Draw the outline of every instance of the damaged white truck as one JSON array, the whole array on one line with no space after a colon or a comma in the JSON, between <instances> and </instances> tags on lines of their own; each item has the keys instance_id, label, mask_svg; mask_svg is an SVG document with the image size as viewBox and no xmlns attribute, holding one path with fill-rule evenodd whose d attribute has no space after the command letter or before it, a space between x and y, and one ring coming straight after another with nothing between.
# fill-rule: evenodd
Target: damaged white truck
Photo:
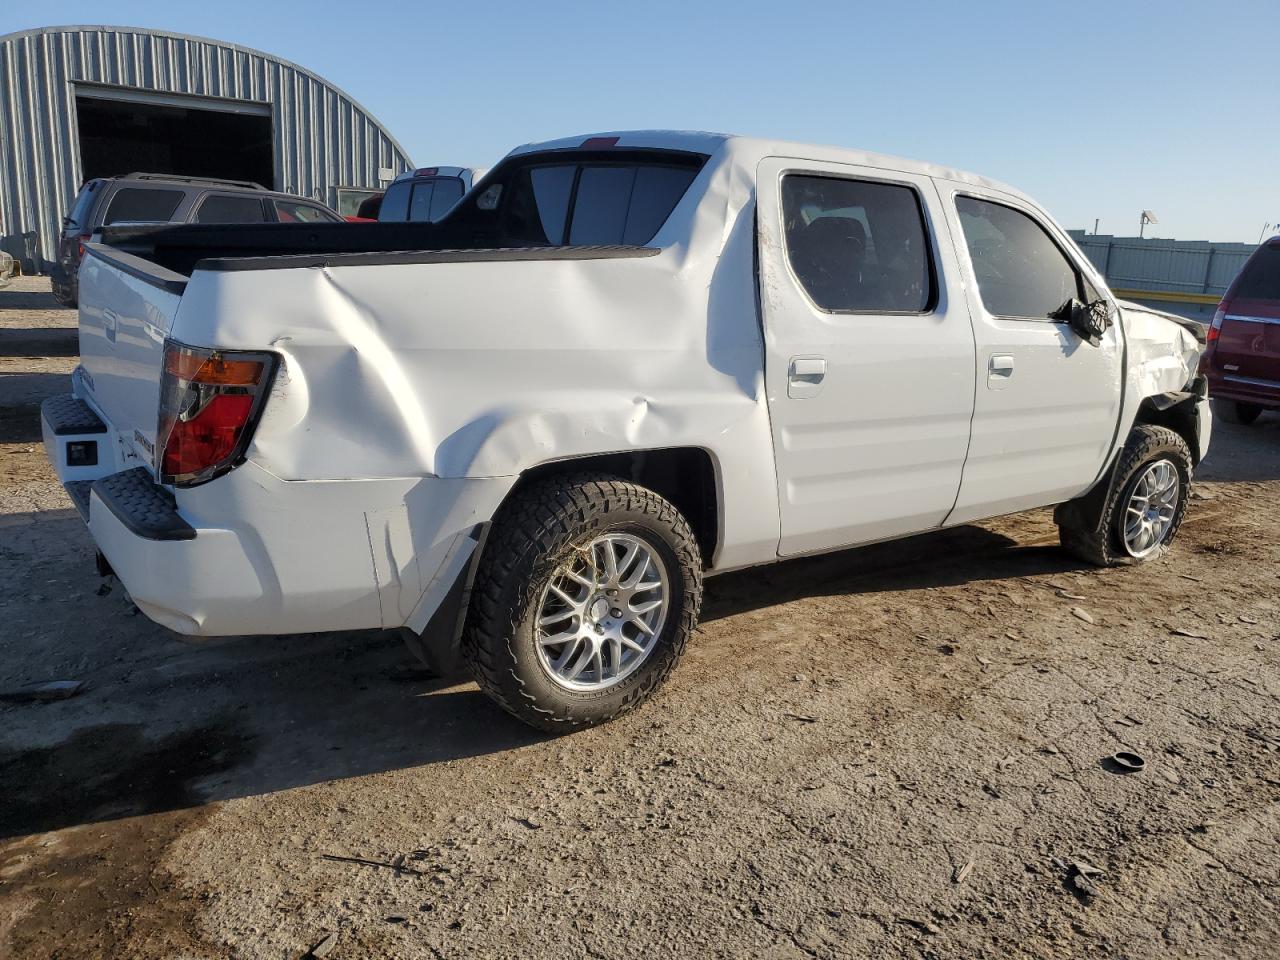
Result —
<instances>
[{"instance_id":1,"label":"damaged white truck","mask_svg":"<svg viewBox=\"0 0 1280 960\"><path fill-rule=\"evenodd\" d=\"M71 394L44 405L45 448L98 546L103 570L115 572L143 613L174 631L199 636L401 627L413 649L444 673L468 662L481 687L519 719L563 731L607 720L643 701L671 671L696 626L705 575L1054 505L1064 547L1094 564L1148 561L1167 549L1186 511L1191 473L1208 446L1210 422L1195 336L1170 318L1115 301L1099 274L1046 212L1018 191L956 170L849 150L698 133L627 132L518 147L438 224L111 227L88 247L81 275L80 359Z\"/></svg>"}]
</instances>

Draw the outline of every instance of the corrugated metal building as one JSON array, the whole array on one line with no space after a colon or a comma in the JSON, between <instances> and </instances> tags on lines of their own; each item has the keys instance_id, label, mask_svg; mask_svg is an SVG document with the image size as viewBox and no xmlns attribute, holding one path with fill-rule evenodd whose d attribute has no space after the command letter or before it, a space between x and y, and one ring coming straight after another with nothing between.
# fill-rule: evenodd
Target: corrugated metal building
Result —
<instances>
[{"instance_id":1,"label":"corrugated metal building","mask_svg":"<svg viewBox=\"0 0 1280 960\"><path fill-rule=\"evenodd\" d=\"M1220 243L1090 234L1072 229L1069 234L1107 279L1109 285L1118 296L1208 323L1221 297L1257 245L1247 243Z\"/></svg>"},{"instance_id":2,"label":"corrugated metal building","mask_svg":"<svg viewBox=\"0 0 1280 960\"><path fill-rule=\"evenodd\" d=\"M103 26L73 26L32 30L0 36L0 246L22 261L26 271L47 270L55 254L60 223L84 179L137 171L252 180L277 190L319 199L343 212L411 166L404 149L368 112L344 92L304 68L262 52L219 41L145 29Z\"/></svg>"}]
</instances>

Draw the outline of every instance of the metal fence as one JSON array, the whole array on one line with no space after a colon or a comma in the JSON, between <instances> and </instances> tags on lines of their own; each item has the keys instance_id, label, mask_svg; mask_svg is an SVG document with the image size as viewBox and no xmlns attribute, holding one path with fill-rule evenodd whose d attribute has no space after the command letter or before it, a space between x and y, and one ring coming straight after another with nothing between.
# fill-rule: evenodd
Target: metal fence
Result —
<instances>
[{"instance_id":1,"label":"metal fence","mask_svg":"<svg viewBox=\"0 0 1280 960\"><path fill-rule=\"evenodd\" d=\"M1075 229L1069 232L1081 249L1104 275L1115 293L1119 296L1199 319L1211 314L1227 288L1255 248L1253 244L1171 240L1091 234Z\"/></svg>"}]
</instances>

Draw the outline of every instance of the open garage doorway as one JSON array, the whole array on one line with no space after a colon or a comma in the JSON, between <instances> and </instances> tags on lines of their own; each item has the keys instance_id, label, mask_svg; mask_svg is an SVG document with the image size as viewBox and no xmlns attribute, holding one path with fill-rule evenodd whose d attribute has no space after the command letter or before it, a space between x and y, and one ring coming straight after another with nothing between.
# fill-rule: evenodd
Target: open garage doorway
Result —
<instances>
[{"instance_id":1,"label":"open garage doorway","mask_svg":"<svg viewBox=\"0 0 1280 960\"><path fill-rule=\"evenodd\" d=\"M116 176L132 172L172 174L256 182L270 189L275 187L272 122L269 105L237 101L215 101L202 98L77 85L76 106L82 179Z\"/></svg>"}]
</instances>

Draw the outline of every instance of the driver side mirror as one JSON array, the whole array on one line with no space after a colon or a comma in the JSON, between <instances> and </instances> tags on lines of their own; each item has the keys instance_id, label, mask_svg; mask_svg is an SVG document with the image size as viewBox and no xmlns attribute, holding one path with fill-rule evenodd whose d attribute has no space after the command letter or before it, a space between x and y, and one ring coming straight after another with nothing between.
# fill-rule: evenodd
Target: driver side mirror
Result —
<instances>
[{"instance_id":1,"label":"driver side mirror","mask_svg":"<svg viewBox=\"0 0 1280 960\"><path fill-rule=\"evenodd\" d=\"M1111 324L1111 307L1108 301L1100 298L1086 304L1075 298L1070 298L1048 315L1050 319L1060 322L1064 322L1084 340L1095 346L1099 346L1102 336Z\"/></svg>"}]
</instances>

